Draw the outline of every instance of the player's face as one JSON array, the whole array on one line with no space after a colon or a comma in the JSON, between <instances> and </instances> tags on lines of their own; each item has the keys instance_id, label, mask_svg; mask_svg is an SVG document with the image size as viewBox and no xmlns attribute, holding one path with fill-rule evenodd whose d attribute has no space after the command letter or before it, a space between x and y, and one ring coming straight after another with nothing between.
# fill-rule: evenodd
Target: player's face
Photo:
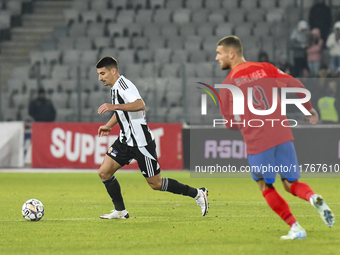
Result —
<instances>
[{"instance_id":1,"label":"player's face","mask_svg":"<svg viewBox=\"0 0 340 255\"><path fill-rule=\"evenodd\" d=\"M230 69L230 56L228 48L225 48L224 46L218 45L216 51L216 56L215 60L219 62L222 70Z\"/></svg>"},{"instance_id":2,"label":"player's face","mask_svg":"<svg viewBox=\"0 0 340 255\"><path fill-rule=\"evenodd\" d=\"M99 81L103 82L104 86L110 85L108 86L110 86L114 84L114 68L113 68L110 70L109 70L105 67L104 67L96 69L99 76L99 78L98 76Z\"/></svg>"}]
</instances>

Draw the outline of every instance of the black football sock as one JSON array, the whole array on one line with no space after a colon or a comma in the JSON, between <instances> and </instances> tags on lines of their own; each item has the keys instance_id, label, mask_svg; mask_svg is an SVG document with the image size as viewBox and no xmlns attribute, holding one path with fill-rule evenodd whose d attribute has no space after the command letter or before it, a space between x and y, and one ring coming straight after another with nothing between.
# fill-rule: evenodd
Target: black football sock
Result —
<instances>
[{"instance_id":1,"label":"black football sock","mask_svg":"<svg viewBox=\"0 0 340 255\"><path fill-rule=\"evenodd\" d=\"M185 196L189 196L193 198L195 198L196 197L198 192L197 189L184 184L180 183L176 180L169 178L162 178L162 184L161 191L167 191L176 194L180 194Z\"/></svg>"},{"instance_id":2,"label":"black football sock","mask_svg":"<svg viewBox=\"0 0 340 255\"><path fill-rule=\"evenodd\" d=\"M106 180L102 180L107 190L107 191L111 198L116 210L119 211L125 210L125 207L122 195L121 196L121 191L120 186L118 181L115 177L113 174L111 178Z\"/></svg>"}]
</instances>

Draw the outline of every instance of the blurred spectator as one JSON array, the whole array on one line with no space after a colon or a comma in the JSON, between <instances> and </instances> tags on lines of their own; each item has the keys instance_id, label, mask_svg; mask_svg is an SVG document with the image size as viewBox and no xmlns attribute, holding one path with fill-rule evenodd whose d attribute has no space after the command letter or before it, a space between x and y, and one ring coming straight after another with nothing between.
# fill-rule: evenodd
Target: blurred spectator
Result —
<instances>
[{"instance_id":1,"label":"blurred spectator","mask_svg":"<svg viewBox=\"0 0 340 255\"><path fill-rule=\"evenodd\" d=\"M258 62L270 62L269 60L268 53L265 51L260 51L258 55Z\"/></svg>"},{"instance_id":2,"label":"blurred spectator","mask_svg":"<svg viewBox=\"0 0 340 255\"><path fill-rule=\"evenodd\" d=\"M299 21L296 27L293 31L290 38L291 47L293 51L294 64L294 68L292 74L292 75L296 77L300 74L303 69L307 67L306 49L308 44L309 36L309 31L308 24L306 21L302 20L300 21Z\"/></svg>"},{"instance_id":3,"label":"blurred spectator","mask_svg":"<svg viewBox=\"0 0 340 255\"><path fill-rule=\"evenodd\" d=\"M279 69L288 74L291 74L292 68L293 68L291 64L288 62L287 57L284 53L283 55L281 55L277 66Z\"/></svg>"},{"instance_id":4,"label":"blurred spectator","mask_svg":"<svg viewBox=\"0 0 340 255\"><path fill-rule=\"evenodd\" d=\"M38 91L38 98L37 98L30 102L29 109L29 114L32 116L35 121L42 122L54 121L56 117L56 112L53 104L52 101L46 98L45 90L41 87Z\"/></svg>"},{"instance_id":5,"label":"blurred spectator","mask_svg":"<svg viewBox=\"0 0 340 255\"><path fill-rule=\"evenodd\" d=\"M325 43L325 41L326 41L330 31L332 22L332 18L331 9L326 5L324 0L318 0L311 8L309 14L309 21L310 29L317 28L319 28L321 33L321 37Z\"/></svg>"},{"instance_id":6,"label":"blurred spectator","mask_svg":"<svg viewBox=\"0 0 340 255\"><path fill-rule=\"evenodd\" d=\"M331 57L331 71L338 71L338 70L340 66L340 21L337 21L334 25L334 31L328 36L326 44L327 48L329 48L329 53Z\"/></svg>"},{"instance_id":7,"label":"blurred spectator","mask_svg":"<svg viewBox=\"0 0 340 255\"><path fill-rule=\"evenodd\" d=\"M330 84L330 85L327 89L324 97L320 98L318 101L318 108L320 115L320 120L325 124L333 124L338 123L339 119L339 114L338 116L339 110L339 103L337 99L336 101L335 94L335 87ZM334 81L329 81L331 82L329 83L334 83Z\"/></svg>"},{"instance_id":8,"label":"blurred spectator","mask_svg":"<svg viewBox=\"0 0 340 255\"><path fill-rule=\"evenodd\" d=\"M308 48L307 49L307 59L308 65L310 72L311 77L316 77L318 74L320 68L322 57L322 53L323 41L321 37L320 36L320 31L318 28L314 28L311 32L311 35Z\"/></svg>"}]
</instances>

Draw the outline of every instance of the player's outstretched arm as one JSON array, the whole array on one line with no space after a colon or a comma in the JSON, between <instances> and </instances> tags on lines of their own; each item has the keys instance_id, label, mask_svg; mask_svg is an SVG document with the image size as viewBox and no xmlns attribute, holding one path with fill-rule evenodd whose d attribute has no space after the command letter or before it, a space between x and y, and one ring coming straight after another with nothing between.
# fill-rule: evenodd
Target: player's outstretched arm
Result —
<instances>
[{"instance_id":1,"label":"player's outstretched arm","mask_svg":"<svg viewBox=\"0 0 340 255\"><path fill-rule=\"evenodd\" d=\"M307 116L306 117L309 121L310 123L314 125L317 124L317 123L319 119L317 111L313 108L310 110L308 111L313 115Z\"/></svg>"},{"instance_id":2,"label":"player's outstretched arm","mask_svg":"<svg viewBox=\"0 0 340 255\"><path fill-rule=\"evenodd\" d=\"M113 115L109 121L104 125L99 127L98 131L98 135L99 137L104 136L108 136L109 132L111 131L113 126L115 126L118 122L116 116L116 114L113 114Z\"/></svg>"},{"instance_id":3,"label":"player's outstretched arm","mask_svg":"<svg viewBox=\"0 0 340 255\"><path fill-rule=\"evenodd\" d=\"M122 104L116 104L114 105L106 103L102 105L98 108L98 113L101 114L105 113L107 111L114 111L118 110L134 112L136 111L145 110L145 104L143 100L142 99L138 99L135 101L130 103Z\"/></svg>"}]
</instances>

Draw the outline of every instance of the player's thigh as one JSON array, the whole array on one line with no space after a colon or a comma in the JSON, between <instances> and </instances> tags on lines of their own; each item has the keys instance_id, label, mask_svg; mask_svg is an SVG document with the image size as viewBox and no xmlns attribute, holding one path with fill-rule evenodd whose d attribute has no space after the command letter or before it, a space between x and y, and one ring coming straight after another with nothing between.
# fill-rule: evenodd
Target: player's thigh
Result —
<instances>
[{"instance_id":1,"label":"player's thigh","mask_svg":"<svg viewBox=\"0 0 340 255\"><path fill-rule=\"evenodd\" d=\"M257 154L252 155L248 155L248 161L250 165L251 169L251 172L253 180L258 181L262 179L264 179L265 183L269 184L273 184L275 181L276 172L275 171L275 147L274 147L267 150Z\"/></svg>"},{"instance_id":2,"label":"player's thigh","mask_svg":"<svg viewBox=\"0 0 340 255\"><path fill-rule=\"evenodd\" d=\"M157 175L150 177L146 177L145 179L151 188L155 190L161 190L162 184L162 180L161 173L158 173Z\"/></svg>"},{"instance_id":3,"label":"player's thigh","mask_svg":"<svg viewBox=\"0 0 340 255\"><path fill-rule=\"evenodd\" d=\"M113 159L107 155L105 155L104 159L98 171L98 173L101 179L104 180L109 179L116 171L122 167L122 166Z\"/></svg>"},{"instance_id":4,"label":"player's thigh","mask_svg":"<svg viewBox=\"0 0 340 255\"><path fill-rule=\"evenodd\" d=\"M288 182L292 182L300 178L300 174L299 169L298 162L293 142L285 142L287 143L280 144L277 149L276 156L276 164L280 167L280 171L281 179L287 179Z\"/></svg>"}]
</instances>

